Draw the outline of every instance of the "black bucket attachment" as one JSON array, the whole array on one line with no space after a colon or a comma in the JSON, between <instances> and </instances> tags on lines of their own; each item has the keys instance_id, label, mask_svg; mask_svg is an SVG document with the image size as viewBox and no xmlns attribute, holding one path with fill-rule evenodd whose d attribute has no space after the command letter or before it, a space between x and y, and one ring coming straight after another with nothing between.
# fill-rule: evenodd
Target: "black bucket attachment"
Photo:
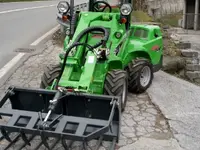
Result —
<instances>
[{"instance_id":1,"label":"black bucket attachment","mask_svg":"<svg viewBox=\"0 0 200 150\"><path fill-rule=\"evenodd\" d=\"M40 146L43 145L48 149L52 149L47 142L47 137L50 138L52 137L58 140L53 145L54 148L57 142L61 142L64 148L68 150L68 145L63 141L68 140L75 141L79 141L83 142L83 145L91 140L95 139L99 139L99 146L102 141L110 141L112 145L115 145L119 138L121 109L120 104L118 97L105 96L85 94L76 92L70 93L61 93L57 91L53 91L40 89L26 89L22 88L10 87L3 98L0 103L0 113L1 119L9 117L9 120L4 119L4 123L0 120L0 130L2 135L1 139L5 139L10 142L7 148L17 141L16 139L20 137L24 141L24 145L21 148L31 144L31 140L36 136L41 136L41 142ZM59 100L55 107L50 112L52 101L56 100L60 99ZM11 103L11 109L7 108L4 108L4 104L8 103L9 99ZM9 135L13 132L17 134L16 138L11 140ZM87 146L83 146L83 149L87 149ZM27 134L31 135L28 139Z\"/></svg>"}]
</instances>

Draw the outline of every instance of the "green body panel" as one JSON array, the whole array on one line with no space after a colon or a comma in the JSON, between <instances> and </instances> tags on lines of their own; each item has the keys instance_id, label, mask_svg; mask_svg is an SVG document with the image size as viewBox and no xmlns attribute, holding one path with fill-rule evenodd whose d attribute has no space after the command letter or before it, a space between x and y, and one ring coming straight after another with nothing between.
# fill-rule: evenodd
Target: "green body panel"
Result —
<instances>
[{"instance_id":1,"label":"green body panel","mask_svg":"<svg viewBox=\"0 0 200 150\"><path fill-rule=\"evenodd\" d=\"M103 94L104 84L105 79L107 72L113 69L124 69L131 61L137 57L148 58L153 65L157 65L160 61L162 55L163 47L162 35L159 27L151 25L132 25L127 31L125 24L120 24L119 21L120 17L120 13L90 12L80 12L79 17L77 24L75 34L71 40L71 42L67 36L64 43L64 52L72 44L80 33L85 29L92 26L100 26L104 27L108 29L110 34L109 39L106 45L110 50L110 53L107 60L103 61L99 61L94 53L81 46L77 48L72 50L69 57L68 57L65 69L58 86L67 87L71 87L76 89L80 91L97 94ZM84 36L80 42L86 42L91 45L95 44L102 38L98 38L94 32L93 35L88 33L88 37ZM61 65L63 60L63 55L60 53ZM116 37L116 33L122 36Z\"/></svg>"},{"instance_id":2,"label":"green body panel","mask_svg":"<svg viewBox=\"0 0 200 150\"><path fill-rule=\"evenodd\" d=\"M132 60L137 57L140 57L149 59L153 65L155 65L159 63L163 52L163 45L162 34L159 27L158 26L146 25L132 25L128 33L127 34L127 38L125 43L123 44L121 53L119 53L119 57L123 58L123 65L124 67ZM155 46L159 46L159 50L153 50L151 49ZM144 34L137 34L138 31L146 31L142 33ZM158 37L155 38L155 30L158 34Z\"/></svg>"}]
</instances>

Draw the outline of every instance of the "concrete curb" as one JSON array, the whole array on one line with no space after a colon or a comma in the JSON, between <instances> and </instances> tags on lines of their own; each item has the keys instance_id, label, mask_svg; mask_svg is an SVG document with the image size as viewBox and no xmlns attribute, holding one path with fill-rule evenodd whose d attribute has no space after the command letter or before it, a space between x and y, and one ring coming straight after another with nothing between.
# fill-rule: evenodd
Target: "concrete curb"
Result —
<instances>
[{"instance_id":1,"label":"concrete curb","mask_svg":"<svg viewBox=\"0 0 200 150\"><path fill-rule=\"evenodd\" d=\"M38 46L28 46L28 48L34 48L37 50L34 52L25 54L25 56L23 56L21 60L16 63L4 76L0 79L0 87L4 85L7 81L19 67L23 65L30 57L37 55L41 53L46 49L48 49L46 48L48 47L43 44L45 43L49 40L51 40L51 37L55 32L53 33L48 36L43 40L42 40ZM55 31L57 32L58 30Z\"/></svg>"}]
</instances>

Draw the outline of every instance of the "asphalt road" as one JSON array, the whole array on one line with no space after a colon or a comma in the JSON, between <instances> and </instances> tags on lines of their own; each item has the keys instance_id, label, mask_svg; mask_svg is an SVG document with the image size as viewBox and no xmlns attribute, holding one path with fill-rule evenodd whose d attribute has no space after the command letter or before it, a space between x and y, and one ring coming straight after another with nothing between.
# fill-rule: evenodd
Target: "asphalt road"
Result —
<instances>
[{"instance_id":1,"label":"asphalt road","mask_svg":"<svg viewBox=\"0 0 200 150\"><path fill-rule=\"evenodd\" d=\"M56 20L57 6L59 0L51 0L53 1L33 2L28 2L6 3L0 3L0 68L1 68L11 60L18 53L14 52L17 48L25 48L27 47L38 38L50 30L58 24ZM82 2L82 0L78 0L80 1L76 1L76 3ZM27 7L29 10L26 9ZM26 10L24 10L25 7Z\"/></svg>"},{"instance_id":2,"label":"asphalt road","mask_svg":"<svg viewBox=\"0 0 200 150\"><path fill-rule=\"evenodd\" d=\"M49 1L47 2L34 2L12 3L1 3L0 6L0 68L1 68L8 62L17 54L17 53L13 51L17 48L27 47L29 45L45 33L49 31L49 30L57 25L56 18L56 13L57 11L56 6L58 3L58 1ZM26 8L39 7L42 6L48 6L50 7L42 8L37 8L29 10L22 10L14 12L7 12L10 10L22 9Z\"/></svg>"},{"instance_id":3,"label":"asphalt road","mask_svg":"<svg viewBox=\"0 0 200 150\"><path fill-rule=\"evenodd\" d=\"M183 150L200 150L200 87L186 81L177 78L161 71L157 73L156 72L154 80L151 86L148 90L148 93L150 97L152 102L158 107L166 118L173 134L175 139L176 139Z\"/></svg>"}]
</instances>

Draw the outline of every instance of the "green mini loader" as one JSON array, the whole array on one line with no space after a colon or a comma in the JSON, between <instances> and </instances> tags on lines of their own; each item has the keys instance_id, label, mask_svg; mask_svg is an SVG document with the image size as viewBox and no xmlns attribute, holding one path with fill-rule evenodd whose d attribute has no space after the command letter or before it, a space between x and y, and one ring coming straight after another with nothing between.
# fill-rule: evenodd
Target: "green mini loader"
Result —
<instances>
[{"instance_id":1,"label":"green mini loader","mask_svg":"<svg viewBox=\"0 0 200 150\"><path fill-rule=\"evenodd\" d=\"M6 93L3 97L0 103L0 116L5 120L0 122L1 139L5 139L11 143L4 149L7 149L20 138L25 142L22 146L15 149L23 149L26 145L31 145L31 141L36 137L41 137L41 143L34 149L38 149L42 145L49 149L53 149L57 143L61 143L66 150L70 149L70 145L66 144L66 140L83 142L83 149L88 149L87 142L94 140L98 140L96 150L100 147L102 141L110 141L111 145L110 149L115 150L115 144L119 141L121 113L125 110L128 92L138 93L142 93L152 84L153 74L161 68L162 64L163 43L161 30L158 26L141 24L141 25L131 24L132 0L122 0L102 1L90 0L88 4L88 11L81 11L74 6L74 1L70 0L70 4L64 0L58 4L58 11L62 14L63 24L67 21L66 30L66 39L65 37L63 52L59 55L60 59L60 63L47 66L42 77L40 88L36 89L15 87L9 87ZM10 100L11 108L4 107ZM54 138L56 142L48 142L50 138ZM10 137L15 133L16 133L15 139Z\"/></svg>"}]
</instances>

